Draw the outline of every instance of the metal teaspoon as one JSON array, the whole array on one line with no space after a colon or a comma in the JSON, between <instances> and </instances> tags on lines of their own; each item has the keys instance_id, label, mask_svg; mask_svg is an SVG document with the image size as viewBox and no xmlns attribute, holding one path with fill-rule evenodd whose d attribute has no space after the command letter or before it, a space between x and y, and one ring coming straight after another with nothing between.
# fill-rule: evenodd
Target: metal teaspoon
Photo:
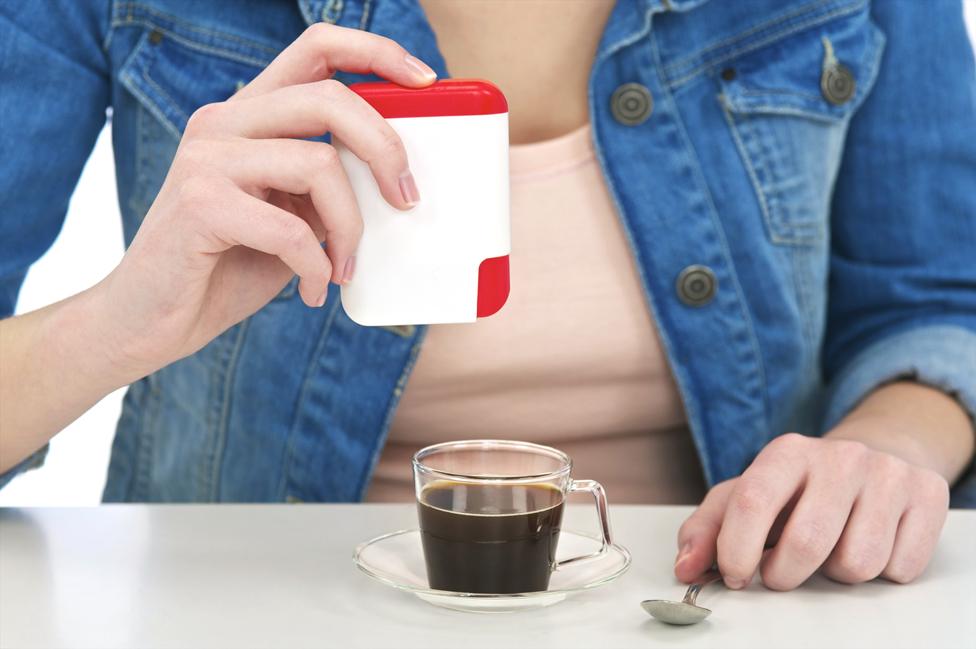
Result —
<instances>
[{"instance_id":1,"label":"metal teaspoon","mask_svg":"<svg viewBox=\"0 0 976 649\"><path fill-rule=\"evenodd\" d=\"M710 570L699 577L688 588L682 601L678 602L667 600L646 600L641 603L642 608L651 616L667 624L680 625L691 625L702 621L712 613L709 609L696 605L697 596L706 585L721 579L721 574L716 570Z\"/></svg>"}]
</instances>

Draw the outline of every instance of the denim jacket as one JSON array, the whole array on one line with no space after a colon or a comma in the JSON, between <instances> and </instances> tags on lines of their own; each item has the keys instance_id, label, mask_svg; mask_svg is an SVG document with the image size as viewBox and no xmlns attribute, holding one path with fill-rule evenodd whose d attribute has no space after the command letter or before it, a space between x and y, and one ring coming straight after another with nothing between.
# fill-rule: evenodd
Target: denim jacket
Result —
<instances>
[{"instance_id":1,"label":"denim jacket","mask_svg":"<svg viewBox=\"0 0 976 649\"><path fill-rule=\"evenodd\" d=\"M943 1L899 3L883 0L619 0L606 26L589 80L588 99L595 147L685 408L706 477L710 484L739 474L773 436L789 431L820 435L883 383L904 377L939 387L976 415L976 76L959 2ZM10 315L26 270L56 238L73 188L110 106L119 198L127 241L133 237L161 185L189 116L199 105L228 98L313 22L322 21L388 35L447 76L434 34L416 0L54 0L0 4L0 315ZM323 309L306 308L291 282L269 305L195 354L132 385L124 400L104 495L105 501L355 501L362 497L424 337L425 327L362 327L348 319L333 289ZM956 503L976 501L972 488L956 487Z\"/></svg>"}]
</instances>

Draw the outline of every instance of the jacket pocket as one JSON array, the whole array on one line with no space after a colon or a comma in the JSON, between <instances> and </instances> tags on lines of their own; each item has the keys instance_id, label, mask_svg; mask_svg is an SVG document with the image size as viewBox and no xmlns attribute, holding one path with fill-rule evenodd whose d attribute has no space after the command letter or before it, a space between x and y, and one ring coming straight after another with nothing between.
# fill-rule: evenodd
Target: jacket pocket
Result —
<instances>
[{"instance_id":1,"label":"jacket pocket","mask_svg":"<svg viewBox=\"0 0 976 649\"><path fill-rule=\"evenodd\" d=\"M842 158L847 128L851 118L867 96L877 76L884 44L882 32L870 21L866 10L789 36L729 62L720 75L720 99L733 136L754 187L772 242L789 245L812 245L826 238L833 183Z\"/></svg>"},{"instance_id":2,"label":"jacket pocket","mask_svg":"<svg viewBox=\"0 0 976 649\"><path fill-rule=\"evenodd\" d=\"M239 36L192 24L157 13L126 15L126 21L117 24L144 28L144 33L119 72L119 80L140 102L151 113L176 137L180 137L191 114L202 105L226 100L270 63L277 52L274 48Z\"/></svg>"},{"instance_id":3,"label":"jacket pocket","mask_svg":"<svg viewBox=\"0 0 976 649\"><path fill-rule=\"evenodd\" d=\"M153 148L165 149L172 154L176 147L163 147L160 141L167 132L179 141L189 118L202 105L228 100L240 87L249 82L269 64L277 52L274 48L235 34L225 33L156 13L139 14L137 5L130 5L124 25L140 27L144 32L119 72L119 81L135 97L154 123L141 126L138 136L140 147L137 163L143 166L145 173L137 174L138 182L146 182L156 188L160 187L171 162L170 158L163 160L153 159ZM289 299L297 293L297 278L293 278L274 299Z\"/></svg>"}]
</instances>

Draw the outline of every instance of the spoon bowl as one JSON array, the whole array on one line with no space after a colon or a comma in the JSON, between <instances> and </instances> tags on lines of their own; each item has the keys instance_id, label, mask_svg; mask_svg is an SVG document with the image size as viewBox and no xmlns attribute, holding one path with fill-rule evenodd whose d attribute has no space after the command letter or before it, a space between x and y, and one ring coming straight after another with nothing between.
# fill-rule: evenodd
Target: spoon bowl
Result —
<instances>
[{"instance_id":1,"label":"spoon bowl","mask_svg":"<svg viewBox=\"0 0 976 649\"><path fill-rule=\"evenodd\" d=\"M692 625L701 622L711 614L711 610L697 605L696 600L698 595L704 586L721 579L721 575L718 571L713 569L704 573L689 586L682 601L675 601L655 599L641 602L641 606L649 615L662 622L674 625Z\"/></svg>"},{"instance_id":2,"label":"spoon bowl","mask_svg":"<svg viewBox=\"0 0 976 649\"><path fill-rule=\"evenodd\" d=\"M652 617L668 624L677 625L690 625L699 623L711 614L711 610L703 607L683 602L664 600L646 600L641 603L642 608Z\"/></svg>"}]
</instances>

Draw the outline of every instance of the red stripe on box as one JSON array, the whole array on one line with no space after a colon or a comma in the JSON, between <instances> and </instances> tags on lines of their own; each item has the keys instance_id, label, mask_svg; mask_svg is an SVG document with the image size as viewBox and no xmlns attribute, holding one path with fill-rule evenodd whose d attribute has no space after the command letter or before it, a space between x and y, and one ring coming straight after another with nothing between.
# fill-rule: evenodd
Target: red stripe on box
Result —
<instances>
[{"instance_id":1,"label":"red stripe on box","mask_svg":"<svg viewBox=\"0 0 976 649\"><path fill-rule=\"evenodd\" d=\"M477 306L477 317L481 318L490 316L499 311L506 302L510 291L509 256L489 258L482 261L479 267Z\"/></svg>"},{"instance_id":2,"label":"red stripe on box","mask_svg":"<svg viewBox=\"0 0 976 649\"><path fill-rule=\"evenodd\" d=\"M507 102L502 92L490 82L479 80L445 79L424 88L406 88L389 82L356 83L348 87L362 97L385 118L450 116L496 114L508 112Z\"/></svg>"}]
</instances>

